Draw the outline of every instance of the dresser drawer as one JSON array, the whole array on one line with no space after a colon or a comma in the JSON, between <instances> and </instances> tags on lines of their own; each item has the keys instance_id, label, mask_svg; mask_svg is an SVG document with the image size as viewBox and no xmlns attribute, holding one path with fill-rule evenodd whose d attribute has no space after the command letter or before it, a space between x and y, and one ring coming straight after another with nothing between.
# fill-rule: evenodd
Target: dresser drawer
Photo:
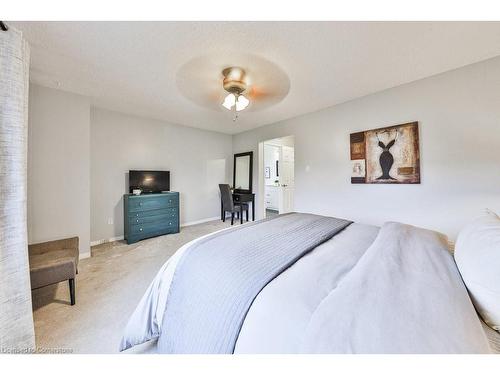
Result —
<instances>
[{"instance_id":1,"label":"dresser drawer","mask_svg":"<svg viewBox=\"0 0 500 375\"><path fill-rule=\"evenodd\" d=\"M169 194L164 196L160 195L157 195L153 197L145 196L139 198L135 198L129 199L129 212L135 212L152 210L156 210L171 207L178 207L178 195Z\"/></svg>"},{"instance_id":2,"label":"dresser drawer","mask_svg":"<svg viewBox=\"0 0 500 375\"><path fill-rule=\"evenodd\" d=\"M164 215L173 215L178 216L178 208L176 207L168 207L163 209L153 210L128 212L128 215L129 219L145 218L146 217Z\"/></svg>"},{"instance_id":3,"label":"dresser drawer","mask_svg":"<svg viewBox=\"0 0 500 375\"><path fill-rule=\"evenodd\" d=\"M177 213L163 213L164 214L155 215L140 217L129 217L129 224L132 225L151 223L158 222L172 221L173 220L177 221L178 216ZM157 212L155 211L149 211L152 212ZM162 212L166 211L162 210Z\"/></svg>"},{"instance_id":4,"label":"dresser drawer","mask_svg":"<svg viewBox=\"0 0 500 375\"><path fill-rule=\"evenodd\" d=\"M132 225L130 227L130 234L133 236L147 236L152 235L157 233L159 234L163 234L171 230L176 232L178 228L178 220L165 220L163 221L159 221L148 223Z\"/></svg>"},{"instance_id":5,"label":"dresser drawer","mask_svg":"<svg viewBox=\"0 0 500 375\"><path fill-rule=\"evenodd\" d=\"M168 207L178 207L179 203L179 196L176 194L172 194L166 197L165 196L167 208Z\"/></svg>"}]
</instances>

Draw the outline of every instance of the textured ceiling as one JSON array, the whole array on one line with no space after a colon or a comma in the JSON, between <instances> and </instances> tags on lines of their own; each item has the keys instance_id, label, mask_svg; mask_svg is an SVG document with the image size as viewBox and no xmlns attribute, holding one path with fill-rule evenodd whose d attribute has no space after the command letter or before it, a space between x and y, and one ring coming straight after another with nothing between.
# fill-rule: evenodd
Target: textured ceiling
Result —
<instances>
[{"instance_id":1,"label":"textured ceiling","mask_svg":"<svg viewBox=\"0 0 500 375\"><path fill-rule=\"evenodd\" d=\"M33 82L88 96L96 106L184 125L233 134L317 110L405 83L500 55L500 22L494 22L23 22L8 22L23 31L31 46L31 78ZM243 67L257 72L263 68L259 61L269 62L279 69L290 82L287 96L271 105L242 112L237 122L233 124L231 113L218 106L210 107L197 100L199 80L193 71L193 87L189 86L189 69L186 77L186 68L193 61L211 61L214 77L203 77L217 92L222 60L228 66L235 64L235 59ZM208 75L212 68L204 65L202 75Z\"/></svg>"}]
</instances>

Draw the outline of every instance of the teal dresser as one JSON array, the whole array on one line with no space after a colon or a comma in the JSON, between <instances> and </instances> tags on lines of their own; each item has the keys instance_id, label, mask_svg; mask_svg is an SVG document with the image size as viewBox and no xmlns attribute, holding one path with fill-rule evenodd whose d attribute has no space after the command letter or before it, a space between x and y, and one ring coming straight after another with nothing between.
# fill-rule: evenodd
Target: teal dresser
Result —
<instances>
[{"instance_id":1,"label":"teal dresser","mask_svg":"<svg viewBox=\"0 0 500 375\"><path fill-rule=\"evenodd\" d=\"M137 195L127 194L124 195L124 226L125 240L130 244L146 238L173 233L179 233L179 192L169 192L167 193Z\"/></svg>"}]
</instances>

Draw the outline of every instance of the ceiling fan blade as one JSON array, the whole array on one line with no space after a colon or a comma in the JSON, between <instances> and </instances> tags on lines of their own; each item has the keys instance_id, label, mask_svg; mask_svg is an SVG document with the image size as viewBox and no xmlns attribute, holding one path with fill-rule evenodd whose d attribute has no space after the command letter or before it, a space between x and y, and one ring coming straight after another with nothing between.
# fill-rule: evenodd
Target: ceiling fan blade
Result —
<instances>
[{"instance_id":1,"label":"ceiling fan blade","mask_svg":"<svg viewBox=\"0 0 500 375\"><path fill-rule=\"evenodd\" d=\"M257 101L262 101L273 97L277 94L267 91L259 87L253 86L249 91L247 95L250 100Z\"/></svg>"},{"instance_id":2,"label":"ceiling fan blade","mask_svg":"<svg viewBox=\"0 0 500 375\"><path fill-rule=\"evenodd\" d=\"M181 94L188 100L202 107L218 111L226 111L222 105L228 92L224 90L223 83L224 77L222 72L226 68L232 66L240 66L245 69L248 87L243 94L250 102L247 111L258 111L280 102L289 94L290 82L285 72L273 63L255 55L231 53L227 56L223 54L215 54L197 57L180 67L176 75L176 83Z\"/></svg>"}]
</instances>

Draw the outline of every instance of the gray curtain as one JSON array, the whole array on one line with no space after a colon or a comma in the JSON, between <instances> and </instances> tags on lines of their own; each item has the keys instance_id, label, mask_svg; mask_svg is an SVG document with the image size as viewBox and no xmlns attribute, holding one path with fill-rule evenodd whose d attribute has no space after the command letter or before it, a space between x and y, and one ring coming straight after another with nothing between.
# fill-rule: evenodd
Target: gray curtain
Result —
<instances>
[{"instance_id":1,"label":"gray curtain","mask_svg":"<svg viewBox=\"0 0 500 375\"><path fill-rule=\"evenodd\" d=\"M29 74L29 49L20 32L10 27L7 31L0 30L0 353L34 348L34 333L27 247L27 130Z\"/></svg>"}]
</instances>

